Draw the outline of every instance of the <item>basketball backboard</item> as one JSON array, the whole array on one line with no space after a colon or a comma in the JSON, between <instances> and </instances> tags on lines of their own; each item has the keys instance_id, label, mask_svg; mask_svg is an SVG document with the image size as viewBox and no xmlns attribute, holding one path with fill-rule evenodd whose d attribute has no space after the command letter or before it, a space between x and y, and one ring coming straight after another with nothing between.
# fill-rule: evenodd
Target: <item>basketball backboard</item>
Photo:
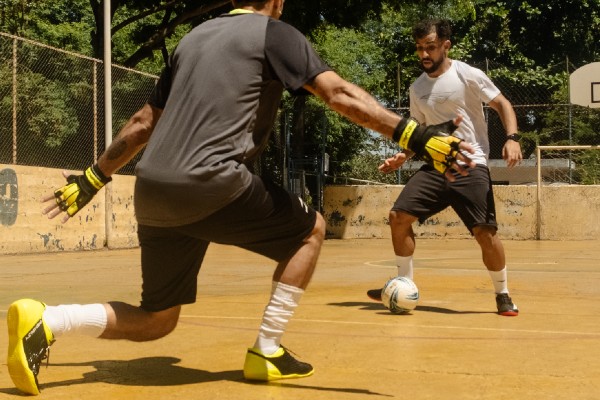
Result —
<instances>
[{"instance_id":1,"label":"basketball backboard","mask_svg":"<svg viewBox=\"0 0 600 400\"><path fill-rule=\"evenodd\" d=\"M586 65L574 71L570 76L570 103L592 108L600 108L600 62L594 62Z\"/></svg>"}]
</instances>

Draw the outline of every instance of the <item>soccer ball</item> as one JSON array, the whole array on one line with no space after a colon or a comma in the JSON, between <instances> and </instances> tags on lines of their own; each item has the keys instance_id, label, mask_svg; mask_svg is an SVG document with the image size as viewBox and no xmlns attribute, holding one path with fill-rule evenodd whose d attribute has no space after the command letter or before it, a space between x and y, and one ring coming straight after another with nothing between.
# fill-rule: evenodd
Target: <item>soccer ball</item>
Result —
<instances>
[{"instance_id":1,"label":"soccer ball","mask_svg":"<svg viewBox=\"0 0 600 400\"><path fill-rule=\"evenodd\" d=\"M414 310L417 305L419 297L419 290L413 281L406 277L396 277L387 281L382 290L382 302L393 314L401 314L408 313L413 310Z\"/></svg>"}]
</instances>

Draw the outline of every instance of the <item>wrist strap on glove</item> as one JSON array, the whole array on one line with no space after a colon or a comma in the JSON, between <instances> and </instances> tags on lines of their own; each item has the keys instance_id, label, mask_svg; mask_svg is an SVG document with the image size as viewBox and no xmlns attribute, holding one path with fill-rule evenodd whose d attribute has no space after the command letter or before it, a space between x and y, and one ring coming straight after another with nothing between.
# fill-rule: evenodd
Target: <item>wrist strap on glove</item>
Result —
<instances>
[{"instance_id":1,"label":"wrist strap on glove","mask_svg":"<svg viewBox=\"0 0 600 400\"><path fill-rule=\"evenodd\" d=\"M94 166L87 168L84 173L85 177L90 184L96 189L96 191L101 189L104 185L110 182L113 178L106 177L100 169L97 164L92 165Z\"/></svg>"},{"instance_id":2,"label":"wrist strap on glove","mask_svg":"<svg viewBox=\"0 0 600 400\"><path fill-rule=\"evenodd\" d=\"M404 118L399 122L394 131L393 138L402 149L407 149L413 151L419 158L423 153L427 141L433 136L432 130L427 130L425 126L421 125L416 119L410 117L408 118Z\"/></svg>"},{"instance_id":3,"label":"wrist strap on glove","mask_svg":"<svg viewBox=\"0 0 600 400\"><path fill-rule=\"evenodd\" d=\"M420 124L413 118L402 118L394 130L392 138L400 147L404 149L408 149L414 151L414 149L410 146L412 143L413 134L415 130Z\"/></svg>"}]
</instances>

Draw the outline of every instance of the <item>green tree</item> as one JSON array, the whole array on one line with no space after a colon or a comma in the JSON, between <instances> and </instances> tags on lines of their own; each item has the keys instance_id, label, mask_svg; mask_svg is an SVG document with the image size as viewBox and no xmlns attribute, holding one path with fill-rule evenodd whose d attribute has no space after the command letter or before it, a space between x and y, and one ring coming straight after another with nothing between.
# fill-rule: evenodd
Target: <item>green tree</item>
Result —
<instances>
[{"instance_id":1,"label":"green tree","mask_svg":"<svg viewBox=\"0 0 600 400\"><path fill-rule=\"evenodd\" d=\"M383 93L382 88L386 86L386 67L383 49L370 40L368 36L354 29L348 28L337 28L332 25L324 25L313 34L314 46L317 51L328 64L342 77L357 84L372 93ZM305 114L307 122L304 128L304 132L293 132L298 135L303 133L302 153L306 155L315 154L320 154L319 150L322 145L326 145L326 151L334 162L330 167L332 173L342 174L349 169L348 163L354 155L365 150L365 145L369 132L326 108L322 102L312 96L307 99Z\"/></svg>"},{"instance_id":2,"label":"green tree","mask_svg":"<svg viewBox=\"0 0 600 400\"><path fill-rule=\"evenodd\" d=\"M381 0L370 2L351 0L316 1L287 1L283 18L308 36L323 56L343 77L364 87L375 95L385 105L406 115L408 86L421 72L417 65L411 33L413 22L425 17L441 17L451 19L454 31L451 57L472 63L485 71L488 64L495 66L488 73L512 102L550 104L567 100L558 93L565 90L564 62L566 58L578 66L600 60L600 3L596 0L529 0L525 1L459 0L437 0L425 2L402 0ZM157 74L180 38L197 24L231 8L229 0L112 0L111 27L113 62ZM1 0L0 5L0 30L97 58L102 58L103 16L103 0L57 0L50 2L19 0ZM287 99L284 108L288 123L281 125L291 131L293 157L314 159L326 150L331 157L331 168L340 174L366 170L361 164L371 157L381 157L371 140L374 136L326 109L315 98ZM526 136L526 146L530 150L538 143L562 142L565 138L556 132L563 129L555 109L551 113L539 108L518 113L519 123ZM571 133L573 139L597 143L597 114L585 115L575 111L576 118ZM45 65L49 70L30 70L60 84L65 81L61 74L77 74L76 69L60 62ZM115 89L120 99L143 94L145 90L125 82L116 82ZM76 87L74 78L67 86L81 94L85 84ZM285 141L279 136L274 147L281 154ZM519 98L526 91L529 97ZM79 106L73 106L78 116Z\"/></svg>"},{"instance_id":3,"label":"green tree","mask_svg":"<svg viewBox=\"0 0 600 400\"><path fill-rule=\"evenodd\" d=\"M30 69L23 68L18 77L18 90L16 100L19 111L16 122L20 133L18 137L17 158L19 162L31 165L43 165L49 154L39 151L40 148L58 148L71 136L75 134L79 127L75 109L74 110L69 87L60 84ZM0 93L11 93L8 87L12 82L11 76L12 70L3 65L0 69ZM0 138L11 138L12 123L1 123L0 128ZM7 95L0 99L0 108L7 110L12 109L12 96ZM63 159L68 158L68 154L64 154Z\"/></svg>"}]
</instances>

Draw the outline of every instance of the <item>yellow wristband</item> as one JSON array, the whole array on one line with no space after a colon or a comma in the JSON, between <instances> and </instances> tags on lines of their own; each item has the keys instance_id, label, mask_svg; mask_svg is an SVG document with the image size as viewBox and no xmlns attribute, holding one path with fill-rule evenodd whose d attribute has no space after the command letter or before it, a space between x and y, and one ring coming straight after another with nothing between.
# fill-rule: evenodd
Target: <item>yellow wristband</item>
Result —
<instances>
[{"instance_id":1,"label":"yellow wristband","mask_svg":"<svg viewBox=\"0 0 600 400\"><path fill-rule=\"evenodd\" d=\"M399 146L404 149L408 149L408 145L410 138L412 135L415 129L418 125L416 121L412 119L410 119L407 124L407 125L401 134L400 138L398 142Z\"/></svg>"},{"instance_id":2,"label":"yellow wristband","mask_svg":"<svg viewBox=\"0 0 600 400\"><path fill-rule=\"evenodd\" d=\"M93 187L99 190L104 186L104 184L100 179L94 172L92 168L92 167L89 168L85 170L85 175L87 179Z\"/></svg>"}]
</instances>

